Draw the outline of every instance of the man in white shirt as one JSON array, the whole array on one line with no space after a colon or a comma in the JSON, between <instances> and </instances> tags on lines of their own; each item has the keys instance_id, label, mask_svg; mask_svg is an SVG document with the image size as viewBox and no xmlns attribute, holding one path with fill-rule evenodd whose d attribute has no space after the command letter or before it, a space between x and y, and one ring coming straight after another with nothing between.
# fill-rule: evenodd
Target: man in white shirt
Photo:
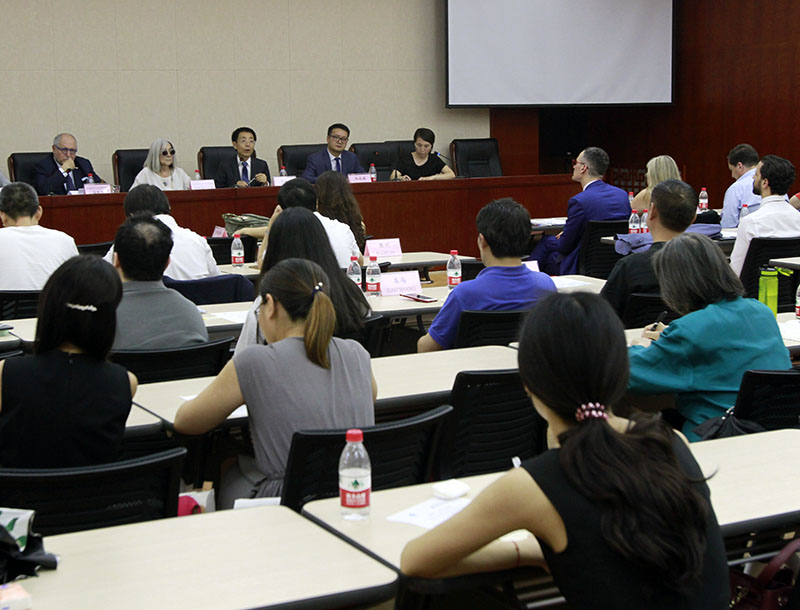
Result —
<instances>
[{"instance_id":1,"label":"man in white shirt","mask_svg":"<svg viewBox=\"0 0 800 610\"><path fill-rule=\"evenodd\" d=\"M735 244L731 256L731 267L737 275L741 274L751 239L756 238L771 238L800 237L800 212L787 202L786 195L796 176L795 168L790 161L773 155L766 155L758 164L754 172L753 192L761 196L761 205L757 211L743 218L739 225Z\"/></svg>"},{"instance_id":2,"label":"man in white shirt","mask_svg":"<svg viewBox=\"0 0 800 610\"><path fill-rule=\"evenodd\" d=\"M190 280L221 275L210 247L206 239L190 230L179 226L170 214L171 210L167 197L160 189L151 185L140 185L133 188L126 196L123 204L126 217L130 218L141 215L152 216L164 223L171 231L174 244L170 256L170 261L163 275L176 280ZM103 259L113 263L113 245Z\"/></svg>"},{"instance_id":3,"label":"man in white shirt","mask_svg":"<svg viewBox=\"0 0 800 610\"><path fill-rule=\"evenodd\" d=\"M739 144L729 151L727 158L728 167L735 182L725 191L721 223L722 228L738 227L742 205L747 204L749 212L754 212L759 208L762 198L753 191L753 179L755 172L755 168L759 161L758 152L750 144Z\"/></svg>"},{"instance_id":4,"label":"man in white shirt","mask_svg":"<svg viewBox=\"0 0 800 610\"><path fill-rule=\"evenodd\" d=\"M63 232L38 226L43 212L36 191L27 183L15 182L0 189L0 220L3 226L0 230L0 290L41 290L49 277L63 262L74 256L79 254L73 238Z\"/></svg>"}]
</instances>

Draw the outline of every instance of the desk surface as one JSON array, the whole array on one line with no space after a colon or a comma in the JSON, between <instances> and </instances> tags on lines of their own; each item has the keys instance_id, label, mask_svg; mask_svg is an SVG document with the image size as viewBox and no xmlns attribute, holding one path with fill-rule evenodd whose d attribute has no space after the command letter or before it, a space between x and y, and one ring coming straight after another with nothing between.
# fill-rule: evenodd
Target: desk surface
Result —
<instances>
[{"instance_id":1,"label":"desk surface","mask_svg":"<svg viewBox=\"0 0 800 610\"><path fill-rule=\"evenodd\" d=\"M286 507L261 507L234 511L230 510L54 536L45 538L46 551L61 555L57 571L39 571L40 577L22 583L32 596L36 610L67 610L91 607L138 610L142 608L191 608L195 609L284 607L325 608L386 600L395 593L397 574Z\"/></svg>"},{"instance_id":2,"label":"desk surface","mask_svg":"<svg viewBox=\"0 0 800 610\"><path fill-rule=\"evenodd\" d=\"M786 258L770 259L769 264L777 267L781 267L796 270L800 270L800 257L790 257Z\"/></svg>"},{"instance_id":3,"label":"desk surface","mask_svg":"<svg viewBox=\"0 0 800 610\"><path fill-rule=\"evenodd\" d=\"M146 410L135 404L132 404L126 424L126 428L130 428L140 426L147 426L156 424L160 424L162 420Z\"/></svg>"}]
</instances>

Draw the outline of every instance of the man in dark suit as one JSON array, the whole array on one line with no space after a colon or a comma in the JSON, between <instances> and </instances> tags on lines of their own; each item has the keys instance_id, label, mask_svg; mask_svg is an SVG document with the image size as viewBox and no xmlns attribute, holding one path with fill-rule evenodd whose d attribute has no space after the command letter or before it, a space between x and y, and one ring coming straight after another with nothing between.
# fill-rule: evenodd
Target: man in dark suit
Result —
<instances>
[{"instance_id":1,"label":"man in dark suit","mask_svg":"<svg viewBox=\"0 0 800 610\"><path fill-rule=\"evenodd\" d=\"M103 182L94 170L91 163L88 159L77 156L77 142L74 136L68 133L61 133L54 138L52 149L53 155L42 160L34 168L35 187L39 195L47 195L51 194L64 195L69 191L77 190L83 187L84 182L88 181L89 174L93 174L93 180L98 183Z\"/></svg>"},{"instance_id":2,"label":"man in dark suit","mask_svg":"<svg viewBox=\"0 0 800 610\"><path fill-rule=\"evenodd\" d=\"M337 171L345 175L352 173L364 173L365 171L360 164L356 155L345 149L349 139L350 131L346 125L337 122L328 128L327 145L326 150L308 155L306 167L301 176L314 184L317 178L326 171Z\"/></svg>"},{"instance_id":3,"label":"man in dark suit","mask_svg":"<svg viewBox=\"0 0 800 610\"><path fill-rule=\"evenodd\" d=\"M583 190L569 200L565 228L559 236L545 236L532 252L531 257L539 262L540 270L551 275L577 274L578 269L578 258L586 222L593 220L626 220L632 215L627 193L623 190L605 183L602 178L609 165L609 157L605 151L596 147L590 147L583 150L573 164L572 180L581 184Z\"/></svg>"},{"instance_id":4,"label":"man in dark suit","mask_svg":"<svg viewBox=\"0 0 800 610\"><path fill-rule=\"evenodd\" d=\"M255 157L255 145L257 138L255 131L248 127L240 127L232 132L232 144L237 154L220 162L215 177L216 188L260 186L268 186L270 182L270 173L266 162Z\"/></svg>"}]
</instances>

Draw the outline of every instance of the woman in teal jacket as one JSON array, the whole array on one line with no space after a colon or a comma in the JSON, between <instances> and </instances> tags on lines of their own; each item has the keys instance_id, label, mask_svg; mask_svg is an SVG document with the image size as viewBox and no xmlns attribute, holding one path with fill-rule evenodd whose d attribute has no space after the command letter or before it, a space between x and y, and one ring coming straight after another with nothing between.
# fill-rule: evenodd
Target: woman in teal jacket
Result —
<instances>
[{"instance_id":1,"label":"woman in teal jacket","mask_svg":"<svg viewBox=\"0 0 800 610\"><path fill-rule=\"evenodd\" d=\"M685 233L669 241L653 258L653 266L660 285L662 297L668 307L683 317L656 331L648 345L637 345L629 347L630 369L629 392L636 394L676 393L676 408L686 420L682 430L690 441L700 440L693 429L707 419L723 414L725 410L734 405L744 372L751 369L789 369L791 363L774 315L770 309L755 299L745 298L742 284L730 267L720 249L708 238L702 235Z\"/></svg>"}]
</instances>

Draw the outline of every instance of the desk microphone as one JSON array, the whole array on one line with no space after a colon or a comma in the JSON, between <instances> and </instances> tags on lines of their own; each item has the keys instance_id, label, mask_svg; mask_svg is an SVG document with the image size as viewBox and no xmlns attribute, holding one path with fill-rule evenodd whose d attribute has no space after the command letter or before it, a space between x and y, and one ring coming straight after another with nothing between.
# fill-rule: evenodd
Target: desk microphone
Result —
<instances>
[{"instance_id":1,"label":"desk microphone","mask_svg":"<svg viewBox=\"0 0 800 610\"><path fill-rule=\"evenodd\" d=\"M452 163L452 161L453 160L437 151L433 151L435 155L444 159Z\"/></svg>"}]
</instances>

